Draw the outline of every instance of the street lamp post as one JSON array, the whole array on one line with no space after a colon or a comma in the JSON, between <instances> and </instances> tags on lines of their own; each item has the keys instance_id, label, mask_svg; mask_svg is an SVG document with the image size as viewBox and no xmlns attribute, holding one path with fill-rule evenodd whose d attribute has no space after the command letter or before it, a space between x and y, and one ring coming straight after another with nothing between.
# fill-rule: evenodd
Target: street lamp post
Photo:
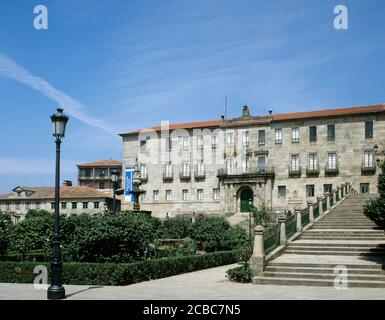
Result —
<instances>
[{"instance_id":1,"label":"street lamp post","mask_svg":"<svg viewBox=\"0 0 385 320\"><path fill-rule=\"evenodd\" d=\"M55 141L56 145L56 157L55 180L55 202L54 225L54 231L52 244L53 248L52 259L52 280L47 292L47 298L52 300L63 299L65 298L65 290L62 284L62 265L60 249L60 215L59 211L60 193L60 147L62 138L64 138L66 125L68 121L68 117L63 113L63 109L59 108L56 113L51 116L53 135L56 139Z\"/></svg>"},{"instance_id":2,"label":"street lamp post","mask_svg":"<svg viewBox=\"0 0 385 320\"><path fill-rule=\"evenodd\" d=\"M116 213L116 190L118 189L119 185L119 181L120 173L118 170L114 169L112 170L111 171L111 177L113 185L113 213Z\"/></svg>"}]
</instances>

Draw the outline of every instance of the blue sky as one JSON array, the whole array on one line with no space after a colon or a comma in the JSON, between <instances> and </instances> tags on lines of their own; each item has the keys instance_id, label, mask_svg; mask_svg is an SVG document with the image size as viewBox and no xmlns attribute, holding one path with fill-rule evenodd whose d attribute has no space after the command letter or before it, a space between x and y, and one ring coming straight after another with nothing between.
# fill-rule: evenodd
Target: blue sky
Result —
<instances>
[{"instance_id":1,"label":"blue sky","mask_svg":"<svg viewBox=\"0 0 385 320\"><path fill-rule=\"evenodd\" d=\"M95 160L121 157L121 140L117 133L159 124L161 120L180 122L217 119L224 111L224 97L228 96L228 116L240 115L242 105L248 104L253 114L266 114L270 108L276 113L380 103L384 103L385 61L384 57L385 37L385 2L381 0L297 0L278 1L238 0L188 0L182 1L160 0L113 0L109 1L93 0L0 0L0 106L1 110L0 141L0 193L7 192L16 185L38 186L53 185L54 147L49 117L61 103L70 116L67 134L62 146L62 179L76 180L76 163ZM333 8L340 3L349 9L349 30L337 30L333 28ZM48 30L34 30L33 25L33 7L38 4L47 5L49 21Z\"/></svg>"}]
</instances>

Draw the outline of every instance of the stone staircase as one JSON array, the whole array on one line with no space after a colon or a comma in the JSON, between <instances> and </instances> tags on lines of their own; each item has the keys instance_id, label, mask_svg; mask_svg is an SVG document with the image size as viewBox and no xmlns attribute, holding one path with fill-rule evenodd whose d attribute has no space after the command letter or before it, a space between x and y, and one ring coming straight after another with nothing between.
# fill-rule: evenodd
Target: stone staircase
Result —
<instances>
[{"instance_id":1,"label":"stone staircase","mask_svg":"<svg viewBox=\"0 0 385 320\"><path fill-rule=\"evenodd\" d=\"M340 271L336 270L336 266L347 272L347 287L362 287L385 288L385 237L384 230L379 229L375 224L365 217L361 208L370 195L355 194L350 196L313 224L311 228L305 231L297 238L287 245L284 254L270 262L266 268L262 276L254 277L253 283L260 284L300 285L317 286L334 286L336 277Z\"/></svg>"}]
</instances>

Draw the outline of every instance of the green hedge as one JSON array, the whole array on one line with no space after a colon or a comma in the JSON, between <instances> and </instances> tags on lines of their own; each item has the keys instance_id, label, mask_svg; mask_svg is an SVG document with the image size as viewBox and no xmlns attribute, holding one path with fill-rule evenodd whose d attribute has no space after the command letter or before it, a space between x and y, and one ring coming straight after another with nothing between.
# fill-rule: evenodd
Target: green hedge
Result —
<instances>
[{"instance_id":1,"label":"green hedge","mask_svg":"<svg viewBox=\"0 0 385 320\"><path fill-rule=\"evenodd\" d=\"M156 259L126 264L102 263L64 263L63 268L63 281L65 284L88 285L127 285L153 279L157 279L180 274L234 263L239 261L246 253L238 250L236 251L227 251L180 257L176 257ZM33 274L34 267L38 265L45 265L49 270L51 266L47 263L25 262L22 263L8 262L0 262L0 283L32 283L36 275Z\"/></svg>"}]
</instances>

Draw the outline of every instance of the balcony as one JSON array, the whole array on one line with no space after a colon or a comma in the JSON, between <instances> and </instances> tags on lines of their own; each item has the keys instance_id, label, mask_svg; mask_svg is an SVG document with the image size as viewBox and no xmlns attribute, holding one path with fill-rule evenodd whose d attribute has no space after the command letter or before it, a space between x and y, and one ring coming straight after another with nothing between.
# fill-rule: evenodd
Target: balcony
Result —
<instances>
[{"instance_id":1,"label":"balcony","mask_svg":"<svg viewBox=\"0 0 385 320\"><path fill-rule=\"evenodd\" d=\"M195 180L202 180L206 178L206 175L205 170L201 171L197 171L197 169L194 173L194 176Z\"/></svg>"},{"instance_id":2,"label":"balcony","mask_svg":"<svg viewBox=\"0 0 385 320\"><path fill-rule=\"evenodd\" d=\"M320 171L319 169L319 165L318 164L316 165L310 166L308 165L306 169L306 175L309 176L318 176Z\"/></svg>"},{"instance_id":3,"label":"balcony","mask_svg":"<svg viewBox=\"0 0 385 320\"><path fill-rule=\"evenodd\" d=\"M173 179L173 172L171 171L164 171L163 174L163 181L172 181Z\"/></svg>"},{"instance_id":4,"label":"balcony","mask_svg":"<svg viewBox=\"0 0 385 320\"><path fill-rule=\"evenodd\" d=\"M179 174L180 180L182 180L186 181L191 180L191 173L190 171L186 172L182 171Z\"/></svg>"},{"instance_id":5,"label":"balcony","mask_svg":"<svg viewBox=\"0 0 385 320\"><path fill-rule=\"evenodd\" d=\"M235 168L228 170L225 168L218 169L217 176L218 178L235 177L241 177L258 176L262 177L269 176L274 176L274 167L271 167L265 166L263 167L253 167L239 168Z\"/></svg>"},{"instance_id":6,"label":"balcony","mask_svg":"<svg viewBox=\"0 0 385 320\"><path fill-rule=\"evenodd\" d=\"M376 165L373 163L362 163L361 168L361 174L364 175L374 175L376 172Z\"/></svg>"},{"instance_id":7,"label":"balcony","mask_svg":"<svg viewBox=\"0 0 385 320\"><path fill-rule=\"evenodd\" d=\"M333 165L331 165L327 163L325 167L325 175L328 176L335 176L339 174L339 169L337 164Z\"/></svg>"},{"instance_id":8,"label":"balcony","mask_svg":"<svg viewBox=\"0 0 385 320\"><path fill-rule=\"evenodd\" d=\"M288 167L289 177L301 177L301 175L302 171L301 166L290 166Z\"/></svg>"}]
</instances>

